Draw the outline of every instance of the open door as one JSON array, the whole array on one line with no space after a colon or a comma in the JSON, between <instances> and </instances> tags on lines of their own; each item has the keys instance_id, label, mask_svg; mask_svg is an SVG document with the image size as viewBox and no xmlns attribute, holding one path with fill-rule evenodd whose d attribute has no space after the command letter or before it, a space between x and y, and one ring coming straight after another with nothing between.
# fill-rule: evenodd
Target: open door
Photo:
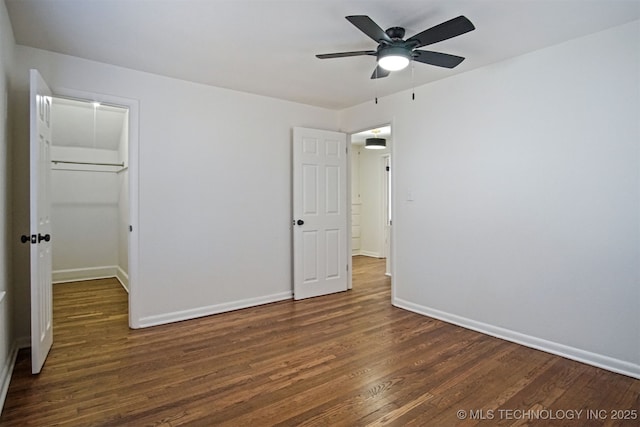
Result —
<instances>
[{"instance_id":1,"label":"open door","mask_svg":"<svg viewBox=\"0 0 640 427\"><path fill-rule=\"evenodd\" d=\"M51 115L52 92L37 70L31 69L30 74L30 223L31 243L30 247L31 279L31 339L32 373L36 374L41 371L53 341L52 326L52 274L50 181Z\"/></svg>"},{"instance_id":2,"label":"open door","mask_svg":"<svg viewBox=\"0 0 640 427\"><path fill-rule=\"evenodd\" d=\"M301 299L348 290L348 260L350 256L347 243L347 155L346 134L321 130L302 128L294 128L293 135L293 229L294 299Z\"/></svg>"}]
</instances>

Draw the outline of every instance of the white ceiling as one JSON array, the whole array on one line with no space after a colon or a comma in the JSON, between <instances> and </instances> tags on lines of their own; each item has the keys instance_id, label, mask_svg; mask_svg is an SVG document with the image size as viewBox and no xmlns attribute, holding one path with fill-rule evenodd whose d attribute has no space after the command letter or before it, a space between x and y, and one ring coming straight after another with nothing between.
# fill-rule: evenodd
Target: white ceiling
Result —
<instances>
[{"instance_id":1,"label":"white ceiling","mask_svg":"<svg viewBox=\"0 0 640 427\"><path fill-rule=\"evenodd\" d=\"M17 43L47 50L196 82L319 106L338 109L358 104L379 97L482 66L635 20L640 19L640 0L297 0L20 0L6 0ZM466 60L453 71L417 63L413 84L409 68L376 81L369 80L376 60L370 56L320 60L313 55L320 53L375 49L376 44L346 20L345 15L368 15L384 29L393 26L406 27L407 37L459 15L464 15L474 23L476 30L452 39L432 45L428 49L464 56Z\"/></svg>"},{"instance_id":2,"label":"white ceiling","mask_svg":"<svg viewBox=\"0 0 640 427\"><path fill-rule=\"evenodd\" d=\"M56 146L94 148L112 150L118 150L122 131L128 110L117 107L105 105L95 105L89 102L60 98L53 98L52 107L52 144Z\"/></svg>"}]
</instances>

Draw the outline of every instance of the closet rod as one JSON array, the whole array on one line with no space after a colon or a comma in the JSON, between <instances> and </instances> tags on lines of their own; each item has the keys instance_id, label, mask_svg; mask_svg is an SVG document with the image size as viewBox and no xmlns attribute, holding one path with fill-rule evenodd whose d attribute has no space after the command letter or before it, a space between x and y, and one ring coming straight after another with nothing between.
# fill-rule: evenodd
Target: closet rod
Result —
<instances>
[{"instance_id":1,"label":"closet rod","mask_svg":"<svg viewBox=\"0 0 640 427\"><path fill-rule=\"evenodd\" d=\"M120 163L101 163L89 162L69 161L55 160L51 160L52 163L56 164L60 163L69 164L88 165L105 166L124 167L124 162Z\"/></svg>"}]
</instances>

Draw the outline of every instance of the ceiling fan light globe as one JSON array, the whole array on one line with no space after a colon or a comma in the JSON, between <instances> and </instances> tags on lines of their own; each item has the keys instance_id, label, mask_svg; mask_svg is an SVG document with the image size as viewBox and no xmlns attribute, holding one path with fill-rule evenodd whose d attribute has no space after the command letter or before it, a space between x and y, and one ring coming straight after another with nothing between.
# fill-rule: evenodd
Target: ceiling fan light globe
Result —
<instances>
[{"instance_id":1,"label":"ceiling fan light globe","mask_svg":"<svg viewBox=\"0 0 640 427\"><path fill-rule=\"evenodd\" d=\"M398 71L403 69L407 67L410 61L405 57L401 56L387 56L380 59L378 63L380 67L388 71Z\"/></svg>"},{"instance_id":2,"label":"ceiling fan light globe","mask_svg":"<svg viewBox=\"0 0 640 427\"><path fill-rule=\"evenodd\" d=\"M405 68L409 65L411 52L405 49L399 48L389 48L379 53L378 61L378 65L382 68L388 71L397 71L401 70Z\"/></svg>"}]
</instances>

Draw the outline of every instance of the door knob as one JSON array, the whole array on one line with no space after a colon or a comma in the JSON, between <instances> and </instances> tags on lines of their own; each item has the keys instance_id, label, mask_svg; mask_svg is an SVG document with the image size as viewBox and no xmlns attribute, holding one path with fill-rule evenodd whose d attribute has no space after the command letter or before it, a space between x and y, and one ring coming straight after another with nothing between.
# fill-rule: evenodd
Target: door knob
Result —
<instances>
[{"instance_id":1,"label":"door knob","mask_svg":"<svg viewBox=\"0 0 640 427\"><path fill-rule=\"evenodd\" d=\"M304 221L300 219L295 223L300 226L304 224Z\"/></svg>"},{"instance_id":2,"label":"door knob","mask_svg":"<svg viewBox=\"0 0 640 427\"><path fill-rule=\"evenodd\" d=\"M38 243L39 243L43 240L47 242L49 242L51 238L50 234L43 235L39 234L38 235Z\"/></svg>"}]
</instances>

